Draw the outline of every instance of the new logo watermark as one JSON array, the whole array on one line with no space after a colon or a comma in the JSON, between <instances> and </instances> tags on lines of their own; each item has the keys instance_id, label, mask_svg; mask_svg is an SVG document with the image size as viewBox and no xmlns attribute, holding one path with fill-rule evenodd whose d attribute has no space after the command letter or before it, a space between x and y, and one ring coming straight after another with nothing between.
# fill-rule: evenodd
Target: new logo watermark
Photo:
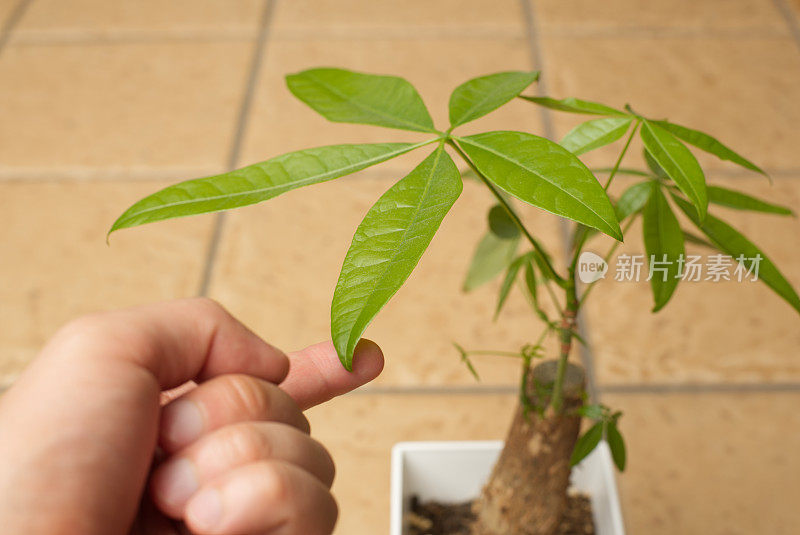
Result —
<instances>
[{"instance_id":1,"label":"new logo watermark","mask_svg":"<svg viewBox=\"0 0 800 535\"><path fill-rule=\"evenodd\" d=\"M589 251L583 251L579 257L577 268L577 273L579 280L585 284L589 284L604 278L607 272L609 267L606 261L598 255Z\"/></svg>"}]
</instances>

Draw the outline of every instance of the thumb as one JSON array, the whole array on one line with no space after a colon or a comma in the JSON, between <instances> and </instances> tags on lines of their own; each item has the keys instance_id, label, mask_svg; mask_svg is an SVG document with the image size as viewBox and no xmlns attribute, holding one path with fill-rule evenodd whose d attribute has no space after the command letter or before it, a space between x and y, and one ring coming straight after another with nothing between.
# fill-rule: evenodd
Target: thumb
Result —
<instances>
[{"instance_id":1,"label":"thumb","mask_svg":"<svg viewBox=\"0 0 800 535\"><path fill-rule=\"evenodd\" d=\"M373 341L361 339L354 350L353 372L348 372L340 362L332 342L328 341L310 346L300 351L289 354L290 364L289 372L285 380L280 384L280 388L289 394L297 403L304 410L351 391L376 378L383 369L384 361L382 351Z\"/></svg>"}]
</instances>

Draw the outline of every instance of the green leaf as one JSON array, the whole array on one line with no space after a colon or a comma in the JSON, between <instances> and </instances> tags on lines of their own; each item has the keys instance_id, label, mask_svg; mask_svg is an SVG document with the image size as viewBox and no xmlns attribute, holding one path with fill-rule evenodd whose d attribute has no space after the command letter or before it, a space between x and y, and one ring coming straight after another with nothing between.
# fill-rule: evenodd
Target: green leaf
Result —
<instances>
[{"instance_id":1,"label":"green leaf","mask_svg":"<svg viewBox=\"0 0 800 535\"><path fill-rule=\"evenodd\" d=\"M575 466L593 451L603 437L603 432L604 422L598 422L586 431L577 441L570 460L571 466Z\"/></svg>"},{"instance_id":2,"label":"green leaf","mask_svg":"<svg viewBox=\"0 0 800 535\"><path fill-rule=\"evenodd\" d=\"M534 303L538 303L538 282L536 278L535 272L531 257L525 263L525 280L526 286L530 295L534 302Z\"/></svg>"},{"instance_id":3,"label":"green leaf","mask_svg":"<svg viewBox=\"0 0 800 535\"><path fill-rule=\"evenodd\" d=\"M612 458L619 471L622 472L625 470L626 462L626 447L622 436L615 422L608 422L606 430L606 436L608 444L612 454Z\"/></svg>"},{"instance_id":4,"label":"green leaf","mask_svg":"<svg viewBox=\"0 0 800 535\"><path fill-rule=\"evenodd\" d=\"M525 254L515 259L508 267L499 292L498 302L496 308L494 318L496 320L500 313L506 301L518 273L524 262L529 262L529 255Z\"/></svg>"},{"instance_id":5,"label":"green leaf","mask_svg":"<svg viewBox=\"0 0 800 535\"><path fill-rule=\"evenodd\" d=\"M407 81L401 77L369 74L334 68L315 68L286 76L288 89L299 99L329 120L335 122L369 124L399 129L426 132L436 132L433 122L429 113L416 89Z\"/></svg>"},{"instance_id":6,"label":"green leaf","mask_svg":"<svg viewBox=\"0 0 800 535\"><path fill-rule=\"evenodd\" d=\"M556 143L541 137L521 132L505 131L495 131L455 139L477 167L479 171L501 189L525 202L597 229L619 240L623 237L612 205L600 183L577 157Z\"/></svg>"},{"instance_id":7,"label":"green leaf","mask_svg":"<svg viewBox=\"0 0 800 535\"><path fill-rule=\"evenodd\" d=\"M469 357L468 352L461 346L453 341L454 346L459 353L461 358L461 361L465 364L469 371L476 381L480 381L480 377L477 371Z\"/></svg>"},{"instance_id":8,"label":"green leaf","mask_svg":"<svg viewBox=\"0 0 800 535\"><path fill-rule=\"evenodd\" d=\"M340 359L347 369L351 369L354 348L369 323L402 285L415 267L447 213L462 191L462 183L457 168L441 145L404 178L392 186L371 208L357 229L345 258L332 302L332 338Z\"/></svg>"},{"instance_id":9,"label":"green leaf","mask_svg":"<svg viewBox=\"0 0 800 535\"><path fill-rule=\"evenodd\" d=\"M698 236L683 229L684 240L686 243L690 243L701 246L706 247L713 250L717 250L717 248L709 242Z\"/></svg>"},{"instance_id":10,"label":"green leaf","mask_svg":"<svg viewBox=\"0 0 800 535\"><path fill-rule=\"evenodd\" d=\"M647 120L643 120L641 135L646 149L669 177L689 198L696 207L701 221L706 217L708 203L704 174L697 161L690 151L674 136L667 131Z\"/></svg>"},{"instance_id":11,"label":"green leaf","mask_svg":"<svg viewBox=\"0 0 800 535\"><path fill-rule=\"evenodd\" d=\"M659 310L669 301L679 282L680 259L685 254L683 233L679 223L660 188L656 182L652 182L650 197L643 210L643 231L645 248L651 267L652 276L650 280L654 301L653 313Z\"/></svg>"},{"instance_id":12,"label":"green leaf","mask_svg":"<svg viewBox=\"0 0 800 535\"><path fill-rule=\"evenodd\" d=\"M609 117L587 121L577 126L568 133L560 142L562 146L574 154L579 155L609 144L621 138L628 129L633 119L632 117Z\"/></svg>"},{"instance_id":13,"label":"green leaf","mask_svg":"<svg viewBox=\"0 0 800 535\"><path fill-rule=\"evenodd\" d=\"M756 165L735 152L708 134L667 121L652 121L661 127L686 142L702 150L712 154L723 160L730 161L748 169L762 174L768 176L766 172Z\"/></svg>"},{"instance_id":14,"label":"green leaf","mask_svg":"<svg viewBox=\"0 0 800 535\"><path fill-rule=\"evenodd\" d=\"M559 100L548 97L538 97L522 96L521 98L545 107L556 110L576 113L597 115L624 116L628 115L627 113L596 102L587 101L571 97Z\"/></svg>"},{"instance_id":15,"label":"green leaf","mask_svg":"<svg viewBox=\"0 0 800 535\"><path fill-rule=\"evenodd\" d=\"M784 215L794 215L793 211L786 207L770 203L753 197L741 192L717 186L707 186L709 202L726 207L743 210Z\"/></svg>"},{"instance_id":16,"label":"green leaf","mask_svg":"<svg viewBox=\"0 0 800 535\"><path fill-rule=\"evenodd\" d=\"M655 177L665 179L669 179L669 177L664 170L656 161L652 155L645 149L643 149L644 158L650 170Z\"/></svg>"},{"instance_id":17,"label":"green leaf","mask_svg":"<svg viewBox=\"0 0 800 535\"><path fill-rule=\"evenodd\" d=\"M498 237L505 239L510 239L521 236L519 228L506 209L503 205L495 204L490 210L488 214L488 222L490 231Z\"/></svg>"},{"instance_id":18,"label":"green leaf","mask_svg":"<svg viewBox=\"0 0 800 535\"><path fill-rule=\"evenodd\" d=\"M618 221L622 221L629 216L642 210L649 199L652 191L652 181L644 181L633 185L626 189L617 201L615 209Z\"/></svg>"},{"instance_id":19,"label":"green leaf","mask_svg":"<svg viewBox=\"0 0 800 535\"><path fill-rule=\"evenodd\" d=\"M472 79L457 87L451 95L449 105L449 115L451 126L455 127L478 118L496 109L516 97L522 91L538 79L539 75L538 71L532 72L515 71L492 74Z\"/></svg>"},{"instance_id":20,"label":"green leaf","mask_svg":"<svg viewBox=\"0 0 800 535\"><path fill-rule=\"evenodd\" d=\"M333 179L355 172L405 153L429 143L424 142L415 144L397 143L335 145L302 150L286 154L224 174L182 182L163 189L137 202L125 211L115 222L109 232L166 219L219 211L250 205L270 199L292 189Z\"/></svg>"},{"instance_id":21,"label":"green leaf","mask_svg":"<svg viewBox=\"0 0 800 535\"><path fill-rule=\"evenodd\" d=\"M501 238L490 231L483 236L476 249L463 286L463 291L468 292L488 282L504 271L513 259L519 244L520 237L507 239Z\"/></svg>"},{"instance_id":22,"label":"green leaf","mask_svg":"<svg viewBox=\"0 0 800 535\"><path fill-rule=\"evenodd\" d=\"M673 193L672 197L678 206L711 241L718 249L732 257L735 261L740 255L748 262L760 255L761 259L758 265L758 278L770 287L800 313L800 297L777 268L761 250L747 238L738 231L726 223L710 215L705 220L701 222L689 203Z\"/></svg>"}]
</instances>

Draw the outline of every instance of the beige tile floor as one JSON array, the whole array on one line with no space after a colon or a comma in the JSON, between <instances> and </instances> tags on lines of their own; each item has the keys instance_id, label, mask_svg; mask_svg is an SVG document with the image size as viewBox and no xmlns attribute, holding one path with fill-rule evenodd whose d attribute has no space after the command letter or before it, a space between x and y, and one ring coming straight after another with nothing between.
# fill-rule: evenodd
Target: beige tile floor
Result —
<instances>
[{"instance_id":1,"label":"beige tile floor","mask_svg":"<svg viewBox=\"0 0 800 535\"><path fill-rule=\"evenodd\" d=\"M289 350L327 337L329 299L349 237L367 207L419 154L230 214L181 220L119 233L107 248L103 235L115 216L132 201L172 181L208 174L316 143L417 139L397 131L328 123L290 97L283 75L318 64L404 75L417 85L436 120L443 121L450 89L471 76L504 69L544 68L541 87L553 95L599 99L709 130L771 171L775 186L711 158L700 157L713 183L738 186L768 199L800 206L800 25L798 0L656 1L643 6L638 0L376 1L225 0L117 1L0 0L0 384L9 384L58 325L83 312L204 293L216 298L264 337ZM646 284L600 282L586 315L594 377L601 400L625 410L623 426L630 443L630 469L619 478L628 530L633 534L791 534L800 526L799 441L800 323L789 307L757 285L698 283L679 288L673 304L653 318ZM388 367L375 385L310 412L316 434L331 447L340 469L335 489L343 512L337 534L364 534L387 532L389 449L399 440L501 438L513 400L516 364L487 358L475 359L484 381L477 385L456 358L451 340L471 347L516 348L539 331L521 298L513 296L499 323L490 323L496 284L464 296L459 290L471 251L485 227L484 212L492 200L471 182L416 272L367 333L385 347ZM762 246L795 285L800 286L799 220L726 212L725 216ZM578 118L551 114L517 101L474 127L513 128L562 137ZM553 217L530 209L524 215L556 255L563 249L559 224ZM608 165L619 145L586 157L591 165ZM636 230L620 252L642 252ZM627 163L640 162L638 146Z\"/></svg>"}]
</instances>

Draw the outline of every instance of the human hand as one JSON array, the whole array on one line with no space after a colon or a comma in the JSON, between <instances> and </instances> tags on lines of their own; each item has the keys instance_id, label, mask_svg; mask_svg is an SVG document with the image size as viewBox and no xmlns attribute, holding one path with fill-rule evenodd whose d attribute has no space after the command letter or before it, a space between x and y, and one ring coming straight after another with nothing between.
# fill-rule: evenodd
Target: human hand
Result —
<instances>
[{"instance_id":1,"label":"human hand","mask_svg":"<svg viewBox=\"0 0 800 535\"><path fill-rule=\"evenodd\" d=\"M358 387L379 375L383 364L381 352L371 341L359 343L352 374L342 368L330 343L318 344L288 357L264 342L212 301L192 299L85 317L62 328L7 393L0 397L0 522L6 535L105 534L165 535L170 534L326 534L332 531L338 511L329 490L334 467L325 449L308 435L308 423L301 411ZM155 455L162 457L150 476Z\"/></svg>"}]
</instances>

